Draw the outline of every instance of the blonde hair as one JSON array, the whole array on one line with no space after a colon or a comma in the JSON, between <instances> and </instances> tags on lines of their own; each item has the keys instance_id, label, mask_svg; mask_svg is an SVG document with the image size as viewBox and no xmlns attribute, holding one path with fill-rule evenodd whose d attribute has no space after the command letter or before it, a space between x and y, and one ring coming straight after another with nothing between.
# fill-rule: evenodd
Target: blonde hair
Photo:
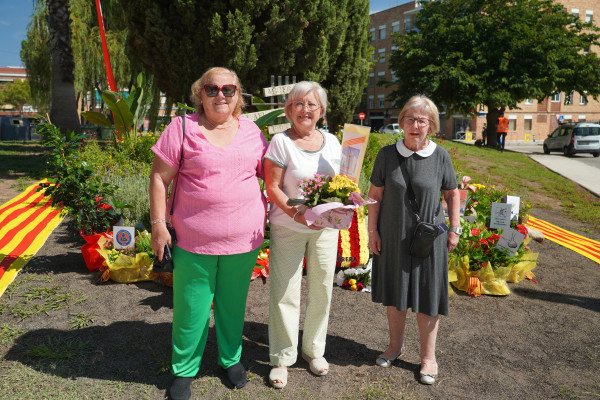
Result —
<instances>
[{"instance_id":1,"label":"blonde hair","mask_svg":"<svg viewBox=\"0 0 600 400\"><path fill-rule=\"evenodd\" d=\"M237 117L242 114L242 109L246 106L242 94L243 88L237 74L232 70L222 67L212 67L205 72L199 79L192 84L190 98L195 107L197 112L200 114L204 112L201 95L205 85L210 84L212 76L220 74L229 74L233 76L234 80L233 84L237 85L237 90L238 100L232 116Z\"/></svg>"},{"instance_id":2,"label":"blonde hair","mask_svg":"<svg viewBox=\"0 0 600 400\"><path fill-rule=\"evenodd\" d=\"M296 83L288 95L286 101L284 108L286 117L288 121L292 122L291 110L295 102L305 97L309 93L314 91L315 93L321 109L320 119L325 115L327 106L327 94L319 83L312 81L302 81L297 83Z\"/></svg>"},{"instance_id":3,"label":"blonde hair","mask_svg":"<svg viewBox=\"0 0 600 400\"><path fill-rule=\"evenodd\" d=\"M398 118L399 124L401 122L407 112L412 109L416 108L420 108L425 110L429 113L429 117L430 121L429 130L428 134L434 134L438 132L440 128L439 112L437 107L433 101L424 95L415 95L409 99L400 112Z\"/></svg>"}]
</instances>

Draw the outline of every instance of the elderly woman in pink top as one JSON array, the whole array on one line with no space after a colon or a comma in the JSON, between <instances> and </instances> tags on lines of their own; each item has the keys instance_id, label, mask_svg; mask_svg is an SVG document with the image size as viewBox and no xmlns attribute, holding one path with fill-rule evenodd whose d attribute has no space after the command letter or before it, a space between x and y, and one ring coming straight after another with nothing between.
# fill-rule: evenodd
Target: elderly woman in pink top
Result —
<instances>
[{"instance_id":1,"label":"elderly woman in pink top","mask_svg":"<svg viewBox=\"0 0 600 400\"><path fill-rule=\"evenodd\" d=\"M226 370L228 379L235 388L242 388L246 383L246 371L240 361L245 308L250 279L263 238L266 218L266 201L259 185L258 177L263 177L262 158L267 148L267 143L260 129L251 121L241 116L243 101L239 79L233 71L223 68L211 68L192 87L192 97L197 109L196 113L175 119L166 129L152 149L156 156L152 167L150 189L150 209L152 224L152 248L161 260L165 244L173 246L166 224L171 203L167 204L168 187L179 170L174 208L171 222L177 234L177 243L174 247L172 355L172 372L175 377L168 392L172 399L188 399L191 395L190 385L199 368L208 333L211 305L214 299L214 313L220 366ZM182 131L182 118L185 118L185 137Z\"/></svg>"}]
</instances>

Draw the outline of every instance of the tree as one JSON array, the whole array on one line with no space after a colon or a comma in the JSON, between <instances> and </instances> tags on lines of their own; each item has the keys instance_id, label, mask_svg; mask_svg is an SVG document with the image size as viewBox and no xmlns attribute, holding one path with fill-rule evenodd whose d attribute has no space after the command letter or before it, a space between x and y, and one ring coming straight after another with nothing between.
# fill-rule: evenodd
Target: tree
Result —
<instances>
[{"instance_id":1,"label":"tree","mask_svg":"<svg viewBox=\"0 0 600 400\"><path fill-rule=\"evenodd\" d=\"M517 108L518 103L529 98L541 100L553 93L577 91L596 98L600 93L600 60L596 53L587 51L590 47L599 45L599 29L591 23L583 23L575 16L563 10L563 6L551 0L526 0L515 2L499 0L448 0L439 2L424 2L416 23L417 30L395 39L398 49L391 54L390 67L395 71L397 88L391 96L402 102L415 93L427 93L437 104L445 104L449 111L458 111L469 115L480 103L487 106L488 143L496 143L497 119L506 108Z\"/></svg>"},{"instance_id":2,"label":"tree","mask_svg":"<svg viewBox=\"0 0 600 400\"><path fill-rule=\"evenodd\" d=\"M31 104L31 95L30 88L28 80L16 80L16 81L7 85L4 89L0 91L0 104L10 104L14 106L18 111L21 116L23 115L23 106L27 104Z\"/></svg>"},{"instance_id":3,"label":"tree","mask_svg":"<svg viewBox=\"0 0 600 400\"><path fill-rule=\"evenodd\" d=\"M51 122L63 132L72 131L78 133L81 129L77 112L77 106L75 98L74 81L74 64L71 43L70 17L68 0L48 0L48 25L50 36L49 44L52 63L52 100L50 114Z\"/></svg>"},{"instance_id":4,"label":"tree","mask_svg":"<svg viewBox=\"0 0 600 400\"><path fill-rule=\"evenodd\" d=\"M26 68L31 92L32 104L43 114L49 111L51 95L51 62L50 51L48 44L50 38L47 21L47 7L45 1L41 0L36 0L34 3L33 14L27 28L27 40L22 41L22 48L20 55Z\"/></svg>"},{"instance_id":5,"label":"tree","mask_svg":"<svg viewBox=\"0 0 600 400\"><path fill-rule=\"evenodd\" d=\"M129 41L134 54L155 77L159 89L175 100L185 102L189 95L190 86L207 69L213 66L226 66L237 72L247 92L260 95L260 89L268 85L270 75L294 75L298 78L319 81L329 92L331 109L329 121L342 122L350 117L366 84L370 54L367 41L369 18L367 0L323 0L316 2L296 0L230 0L211 2L196 0L151 1L143 0L121 0L130 34Z\"/></svg>"}]
</instances>

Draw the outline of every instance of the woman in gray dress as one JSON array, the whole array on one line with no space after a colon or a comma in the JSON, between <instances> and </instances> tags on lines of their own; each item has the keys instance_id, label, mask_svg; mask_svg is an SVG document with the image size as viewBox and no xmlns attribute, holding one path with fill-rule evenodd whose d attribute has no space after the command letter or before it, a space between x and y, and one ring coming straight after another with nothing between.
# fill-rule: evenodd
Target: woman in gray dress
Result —
<instances>
[{"instance_id":1,"label":"woman in gray dress","mask_svg":"<svg viewBox=\"0 0 600 400\"><path fill-rule=\"evenodd\" d=\"M421 383L434 384L438 371L435 348L440 314L448 316L448 252L454 250L460 235L459 194L454 170L448 152L426 137L439 131L438 109L430 99L424 96L413 96L400 112L398 120L405 136L403 140L381 149L376 159L370 180L369 196L379 202L368 206L369 247L374 254L372 276L372 300L386 306L389 329L389 347L376 359L376 364L388 368L403 352L404 333L407 311L410 307L416 314L420 337ZM427 258L412 257L409 250L411 240L417 221L409 201L408 184L412 187L419 209L421 220L439 225L445 223L445 218L440 206L440 192L448 204L450 232L443 232L436 238L432 252ZM408 183L404 177L400 163L405 163Z\"/></svg>"}]
</instances>

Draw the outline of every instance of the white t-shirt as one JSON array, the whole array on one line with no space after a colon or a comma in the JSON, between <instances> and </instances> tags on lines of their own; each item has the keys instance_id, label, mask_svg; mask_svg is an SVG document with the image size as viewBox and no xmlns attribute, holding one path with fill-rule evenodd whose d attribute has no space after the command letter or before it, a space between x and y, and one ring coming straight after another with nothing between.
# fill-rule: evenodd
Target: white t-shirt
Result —
<instances>
[{"instance_id":1,"label":"white t-shirt","mask_svg":"<svg viewBox=\"0 0 600 400\"><path fill-rule=\"evenodd\" d=\"M298 188L298 180L305 178L313 178L315 174L333 177L339 173L341 157L341 145L333 134L325 134L319 131L324 136L324 142L320 150L312 151L299 148L288 135L287 131L275 135L272 139L264 157L270 160L284 169L283 186L283 192L290 198L301 198L301 192ZM296 222L281 210L275 203L271 202L271 207L269 213L269 220L271 224L278 225L300 232L315 232L306 226Z\"/></svg>"}]
</instances>

